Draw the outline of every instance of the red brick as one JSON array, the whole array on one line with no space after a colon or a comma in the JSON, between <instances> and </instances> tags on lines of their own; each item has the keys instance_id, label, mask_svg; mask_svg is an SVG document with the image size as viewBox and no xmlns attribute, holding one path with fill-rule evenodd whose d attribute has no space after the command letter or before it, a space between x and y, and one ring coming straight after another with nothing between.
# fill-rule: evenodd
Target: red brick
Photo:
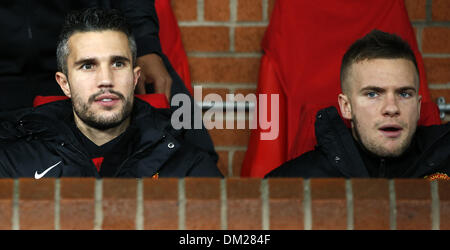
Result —
<instances>
[{"instance_id":1,"label":"red brick","mask_svg":"<svg viewBox=\"0 0 450 250\"><path fill-rule=\"evenodd\" d=\"M433 0L432 3L432 20L435 21L450 21L450 1L446 0Z\"/></svg>"},{"instance_id":2,"label":"red brick","mask_svg":"<svg viewBox=\"0 0 450 250\"><path fill-rule=\"evenodd\" d=\"M204 0L204 19L207 21L229 21L230 17L230 11L229 7L230 5L229 0Z\"/></svg>"},{"instance_id":3,"label":"red brick","mask_svg":"<svg viewBox=\"0 0 450 250\"><path fill-rule=\"evenodd\" d=\"M13 183L14 183L12 179L0 179L0 230L10 230L12 227L12 216L13 196Z\"/></svg>"},{"instance_id":4,"label":"red brick","mask_svg":"<svg viewBox=\"0 0 450 250\"><path fill-rule=\"evenodd\" d=\"M202 83L206 82L245 83L256 83L258 79L258 74L260 59L258 58L212 58L190 57L188 58L193 82L198 82Z\"/></svg>"},{"instance_id":5,"label":"red brick","mask_svg":"<svg viewBox=\"0 0 450 250\"><path fill-rule=\"evenodd\" d=\"M229 172L228 169L229 163L228 159L229 151L216 151L219 157L219 159L217 165L217 166L221 172L225 177L228 177Z\"/></svg>"},{"instance_id":6,"label":"red brick","mask_svg":"<svg viewBox=\"0 0 450 250\"><path fill-rule=\"evenodd\" d=\"M352 179L353 202L354 220L354 229L359 230L386 230L390 229L390 212L389 189L388 180L384 179Z\"/></svg>"},{"instance_id":7,"label":"red brick","mask_svg":"<svg viewBox=\"0 0 450 250\"><path fill-rule=\"evenodd\" d=\"M224 51L228 51L230 46L229 37L229 27L202 27L180 27L181 35L184 47L187 52L205 52Z\"/></svg>"},{"instance_id":8,"label":"red brick","mask_svg":"<svg viewBox=\"0 0 450 250\"><path fill-rule=\"evenodd\" d=\"M55 179L51 178L46 178L39 180L28 178L19 178L19 203L20 229L29 230L43 229L47 230L54 229L54 199Z\"/></svg>"},{"instance_id":9,"label":"red brick","mask_svg":"<svg viewBox=\"0 0 450 250\"><path fill-rule=\"evenodd\" d=\"M449 83L450 81L450 58L424 58L425 69L426 69L427 80L429 84L442 83Z\"/></svg>"},{"instance_id":10,"label":"red brick","mask_svg":"<svg viewBox=\"0 0 450 250\"><path fill-rule=\"evenodd\" d=\"M423 53L450 53L450 27L425 27L422 32L422 49Z\"/></svg>"},{"instance_id":11,"label":"red brick","mask_svg":"<svg viewBox=\"0 0 450 250\"><path fill-rule=\"evenodd\" d=\"M178 21L193 21L197 19L197 0L171 0L171 2L172 8L176 17Z\"/></svg>"},{"instance_id":12,"label":"red brick","mask_svg":"<svg viewBox=\"0 0 450 250\"><path fill-rule=\"evenodd\" d=\"M262 205L260 188L261 184L261 179L253 178L228 178L227 181L227 216L228 221L227 224L229 230L262 230Z\"/></svg>"},{"instance_id":13,"label":"red brick","mask_svg":"<svg viewBox=\"0 0 450 250\"><path fill-rule=\"evenodd\" d=\"M297 178L272 178L268 180L269 188L269 192L270 230L293 230L304 229L303 206L303 179Z\"/></svg>"},{"instance_id":14,"label":"red brick","mask_svg":"<svg viewBox=\"0 0 450 250\"><path fill-rule=\"evenodd\" d=\"M238 0L238 6L237 10L238 14L237 15L238 21L261 21L262 19L262 0Z\"/></svg>"},{"instance_id":15,"label":"red brick","mask_svg":"<svg viewBox=\"0 0 450 250\"><path fill-rule=\"evenodd\" d=\"M215 129L209 129L209 133L212 139L215 146L246 146L248 142L248 139L250 135L250 130L248 129ZM248 127L248 123L247 126L245 127Z\"/></svg>"},{"instance_id":16,"label":"red brick","mask_svg":"<svg viewBox=\"0 0 450 250\"><path fill-rule=\"evenodd\" d=\"M239 177L241 174L242 165L245 157L246 151L235 151L233 155L233 163L232 161L233 175L235 177Z\"/></svg>"},{"instance_id":17,"label":"red brick","mask_svg":"<svg viewBox=\"0 0 450 250\"><path fill-rule=\"evenodd\" d=\"M191 230L217 230L221 229L221 203L220 178L185 178L186 212L185 219L186 229Z\"/></svg>"},{"instance_id":18,"label":"red brick","mask_svg":"<svg viewBox=\"0 0 450 250\"><path fill-rule=\"evenodd\" d=\"M443 230L450 230L450 181L439 181L438 186L439 200L440 225L440 229Z\"/></svg>"},{"instance_id":19,"label":"red brick","mask_svg":"<svg viewBox=\"0 0 450 250\"><path fill-rule=\"evenodd\" d=\"M447 104L448 103L450 102L450 89L430 89L430 93L432 101L436 102L438 97L444 97Z\"/></svg>"},{"instance_id":20,"label":"red brick","mask_svg":"<svg viewBox=\"0 0 450 250\"><path fill-rule=\"evenodd\" d=\"M135 229L136 212L137 210L136 206L137 188L137 181L134 179L117 179L103 178L103 195L102 199L103 217L103 222L102 229L112 230L113 229Z\"/></svg>"},{"instance_id":21,"label":"red brick","mask_svg":"<svg viewBox=\"0 0 450 250\"><path fill-rule=\"evenodd\" d=\"M405 0L405 4L408 14L410 20L412 21L421 20L425 20L426 18L426 0Z\"/></svg>"},{"instance_id":22,"label":"red brick","mask_svg":"<svg viewBox=\"0 0 450 250\"><path fill-rule=\"evenodd\" d=\"M256 96L256 88L251 88L247 89L237 89L233 92L235 92L235 95L240 94L242 94L244 97L250 94L255 94Z\"/></svg>"},{"instance_id":23,"label":"red brick","mask_svg":"<svg viewBox=\"0 0 450 250\"><path fill-rule=\"evenodd\" d=\"M178 199L178 178L166 178L154 179L146 178L143 182L144 215L144 229L149 230L178 230L178 212L179 208Z\"/></svg>"},{"instance_id":24,"label":"red brick","mask_svg":"<svg viewBox=\"0 0 450 250\"><path fill-rule=\"evenodd\" d=\"M311 179L311 202L312 224L312 229L347 229L347 219L346 198L345 181L344 179L328 178L322 179Z\"/></svg>"},{"instance_id":25,"label":"red brick","mask_svg":"<svg viewBox=\"0 0 450 250\"><path fill-rule=\"evenodd\" d=\"M204 97L210 94L215 94L219 95L222 99L224 101L226 101L226 95L229 94L229 90L224 88L202 88L202 101L206 101Z\"/></svg>"},{"instance_id":26,"label":"red brick","mask_svg":"<svg viewBox=\"0 0 450 250\"><path fill-rule=\"evenodd\" d=\"M431 198L430 183L428 180L414 179L396 179L395 184L396 203L397 211L397 229L402 230L413 230L418 229L423 230L427 230L431 229Z\"/></svg>"},{"instance_id":27,"label":"red brick","mask_svg":"<svg viewBox=\"0 0 450 250\"><path fill-rule=\"evenodd\" d=\"M237 27L235 30L235 51L238 52L260 52L262 51L261 47L261 43L266 27Z\"/></svg>"},{"instance_id":28,"label":"red brick","mask_svg":"<svg viewBox=\"0 0 450 250\"><path fill-rule=\"evenodd\" d=\"M85 230L94 229L95 211L95 178L60 178L60 228L64 230L81 229Z\"/></svg>"}]
</instances>

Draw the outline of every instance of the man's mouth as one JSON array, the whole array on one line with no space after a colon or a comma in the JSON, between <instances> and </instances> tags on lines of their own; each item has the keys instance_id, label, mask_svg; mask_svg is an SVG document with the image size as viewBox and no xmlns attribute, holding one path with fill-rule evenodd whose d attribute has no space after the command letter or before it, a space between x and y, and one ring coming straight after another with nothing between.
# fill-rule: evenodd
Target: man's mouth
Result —
<instances>
[{"instance_id":1,"label":"man's mouth","mask_svg":"<svg viewBox=\"0 0 450 250\"><path fill-rule=\"evenodd\" d=\"M392 138L396 138L400 136L402 132L403 128L399 125L395 124L387 124L380 127L379 126L379 130L385 137Z\"/></svg>"},{"instance_id":2,"label":"man's mouth","mask_svg":"<svg viewBox=\"0 0 450 250\"><path fill-rule=\"evenodd\" d=\"M109 107L113 106L119 102L121 98L118 95L107 93L99 95L98 95L94 100L95 103L100 105L102 106Z\"/></svg>"}]
</instances>

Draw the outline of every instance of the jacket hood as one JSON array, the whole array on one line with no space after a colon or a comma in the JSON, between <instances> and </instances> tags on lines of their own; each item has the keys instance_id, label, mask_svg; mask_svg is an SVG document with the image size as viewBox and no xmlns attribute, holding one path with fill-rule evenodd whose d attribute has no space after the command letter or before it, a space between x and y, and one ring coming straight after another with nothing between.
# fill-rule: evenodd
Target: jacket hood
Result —
<instances>
[{"instance_id":1,"label":"jacket hood","mask_svg":"<svg viewBox=\"0 0 450 250\"><path fill-rule=\"evenodd\" d=\"M315 132L318 145L325 154L330 164L341 172L345 177L360 176L369 176L367 169L360 166L364 166L362 159L358 152L354 141L349 129L343 121L337 110L334 106L332 106L321 110L319 110L316 116L315 128Z\"/></svg>"}]
</instances>

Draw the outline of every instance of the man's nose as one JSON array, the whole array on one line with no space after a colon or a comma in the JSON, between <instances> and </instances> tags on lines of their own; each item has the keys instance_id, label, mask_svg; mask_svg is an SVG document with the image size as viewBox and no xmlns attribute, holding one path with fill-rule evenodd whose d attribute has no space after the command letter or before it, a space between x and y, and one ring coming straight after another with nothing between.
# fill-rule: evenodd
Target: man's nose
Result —
<instances>
[{"instance_id":1,"label":"man's nose","mask_svg":"<svg viewBox=\"0 0 450 250\"><path fill-rule=\"evenodd\" d=\"M113 85L113 74L112 70L108 67L106 66L102 66L100 69L98 77L98 86L99 88L106 87L112 87Z\"/></svg>"},{"instance_id":2,"label":"man's nose","mask_svg":"<svg viewBox=\"0 0 450 250\"><path fill-rule=\"evenodd\" d=\"M400 114L400 110L398 105L398 101L395 95L396 94L388 94L385 99L383 108L382 112L384 116L397 116Z\"/></svg>"}]
</instances>

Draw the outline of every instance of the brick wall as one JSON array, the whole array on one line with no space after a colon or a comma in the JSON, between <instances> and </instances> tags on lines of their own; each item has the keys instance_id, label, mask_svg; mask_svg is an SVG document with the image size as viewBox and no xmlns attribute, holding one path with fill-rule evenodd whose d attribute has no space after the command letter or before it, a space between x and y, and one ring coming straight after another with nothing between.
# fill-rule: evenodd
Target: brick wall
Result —
<instances>
[{"instance_id":1,"label":"brick wall","mask_svg":"<svg viewBox=\"0 0 450 250\"><path fill-rule=\"evenodd\" d=\"M299 178L277 179L230 178L224 179L212 178L158 179L110 179L78 178L44 179L39 181L25 178L16 180L0 179L0 229L186 229L190 230L201 229L255 230L266 229L387 229L450 229L450 181L432 182L425 180L393 179L303 179Z\"/></svg>"},{"instance_id":2,"label":"brick wall","mask_svg":"<svg viewBox=\"0 0 450 250\"><path fill-rule=\"evenodd\" d=\"M203 95L210 93L218 93L224 100L226 94L243 93L255 93L257 84L259 65L262 54L260 43L270 19L270 16L275 0L172 0L172 5L180 27L183 41L189 60L193 86L203 86ZM443 96L450 104L450 0L405 0L406 5L412 24L415 29L420 50L423 54L429 85L433 99ZM210 130L217 151L220 157L219 166L225 176L239 176L242 162L246 151L250 130L232 130ZM448 113L444 121L450 121L450 117Z\"/></svg>"},{"instance_id":3,"label":"brick wall","mask_svg":"<svg viewBox=\"0 0 450 250\"><path fill-rule=\"evenodd\" d=\"M429 86L432 98L436 102L437 97L445 97L446 103L450 103L450 1L446 0L405 0L406 5L411 22L415 30L420 51L424 59L425 67ZM450 121L450 113L447 113L444 122Z\"/></svg>"}]
</instances>

